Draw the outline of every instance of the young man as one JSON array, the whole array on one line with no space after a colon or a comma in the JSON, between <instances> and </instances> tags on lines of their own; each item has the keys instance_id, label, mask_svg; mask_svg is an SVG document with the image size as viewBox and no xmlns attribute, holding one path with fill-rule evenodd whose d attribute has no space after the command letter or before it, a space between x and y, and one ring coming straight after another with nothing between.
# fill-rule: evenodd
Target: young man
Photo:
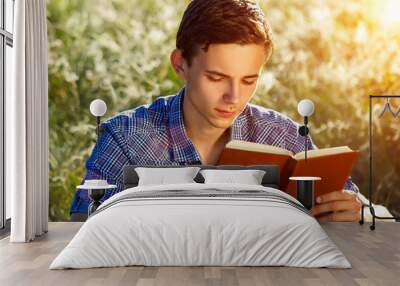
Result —
<instances>
[{"instance_id":1,"label":"young man","mask_svg":"<svg viewBox=\"0 0 400 286\"><path fill-rule=\"evenodd\" d=\"M94 179L101 178L118 186L117 190L106 194L103 200L122 190L122 168L126 164L166 165L215 164L226 143L231 139L235 139L279 146L296 153L304 149L304 137L298 135L299 124L278 112L248 103L255 91L262 68L271 55L273 47L270 29L263 13L258 5L248 0L193 0L186 9L177 34L176 47L170 57L172 65L176 72L185 82L185 86L174 96L161 97L152 103L117 115L102 124L104 130L86 164L87 172L85 179ZM360 203L355 194L359 189L349 179L343 188L350 191L339 190L322 196L312 211L319 220L346 221L355 221L359 219ZM71 220L86 220L89 201L86 190L77 190L71 208ZM309 149L317 148L308 137Z\"/></svg>"}]
</instances>

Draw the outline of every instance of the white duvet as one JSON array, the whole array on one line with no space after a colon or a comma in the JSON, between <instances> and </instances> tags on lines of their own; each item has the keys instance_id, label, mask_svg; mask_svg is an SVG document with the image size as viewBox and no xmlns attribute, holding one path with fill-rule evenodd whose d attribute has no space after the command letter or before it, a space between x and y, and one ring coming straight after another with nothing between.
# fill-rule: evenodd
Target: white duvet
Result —
<instances>
[{"instance_id":1,"label":"white duvet","mask_svg":"<svg viewBox=\"0 0 400 286\"><path fill-rule=\"evenodd\" d=\"M158 186L141 186L125 190L106 200L92 216L85 222L72 240L52 262L49 269L109 267L135 265L156 266L278 266L348 268L352 266L314 218L294 198L276 189L253 185L225 184L203 184L193 183Z\"/></svg>"}]
</instances>

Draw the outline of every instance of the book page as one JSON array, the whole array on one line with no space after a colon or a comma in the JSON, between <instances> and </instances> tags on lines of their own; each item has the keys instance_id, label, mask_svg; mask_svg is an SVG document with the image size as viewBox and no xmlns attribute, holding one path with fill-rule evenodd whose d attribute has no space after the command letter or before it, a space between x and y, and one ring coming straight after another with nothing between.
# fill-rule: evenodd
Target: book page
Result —
<instances>
[{"instance_id":1,"label":"book page","mask_svg":"<svg viewBox=\"0 0 400 286\"><path fill-rule=\"evenodd\" d=\"M307 153L307 158L321 157L324 156L338 154L352 152L354 151L347 146L341 146L339 147L326 148L320 149L308 150ZM304 159L305 155L305 151L302 151L293 156L297 160Z\"/></svg>"},{"instance_id":2,"label":"book page","mask_svg":"<svg viewBox=\"0 0 400 286\"><path fill-rule=\"evenodd\" d=\"M229 148L242 150L256 152L275 154L287 155L288 156L293 156L293 153L285 149L274 146L263 144L238 140L233 140L229 142L228 142L225 148Z\"/></svg>"}]
</instances>

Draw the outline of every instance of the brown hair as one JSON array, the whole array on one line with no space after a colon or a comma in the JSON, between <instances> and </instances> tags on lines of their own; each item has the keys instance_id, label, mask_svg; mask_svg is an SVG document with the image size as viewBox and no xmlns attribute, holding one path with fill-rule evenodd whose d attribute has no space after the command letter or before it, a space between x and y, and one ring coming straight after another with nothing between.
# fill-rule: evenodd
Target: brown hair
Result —
<instances>
[{"instance_id":1,"label":"brown hair","mask_svg":"<svg viewBox=\"0 0 400 286\"><path fill-rule=\"evenodd\" d=\"M176 47L182 51L183 56L190 65L193 58L200 47L206 52L210 44L226 44L230 43L243 44L264 44L267 54L267 60L272 53L273 47L272 36L270 27L261 8L256 2L248 0L192 0L185 11L177 33L176 42Z\"/></svg>"}]
</instances>

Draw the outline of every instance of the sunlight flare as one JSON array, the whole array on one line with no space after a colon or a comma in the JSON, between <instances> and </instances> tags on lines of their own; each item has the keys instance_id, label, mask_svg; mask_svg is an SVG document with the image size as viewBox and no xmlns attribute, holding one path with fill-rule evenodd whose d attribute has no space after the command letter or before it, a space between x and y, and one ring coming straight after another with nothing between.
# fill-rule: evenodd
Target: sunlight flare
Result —
<instances>
[{"instance_id":1,"label":"sunlight flare","mask_svg":"<svg viewBox=\"0 0 400 286\"><path fill-rule=\"evenodd\" d=\"M400 28L400 0L385 0L387 1L383 1L384 5L383 12L383 24L388 27L391 27L396 26Z\"/></svg>"}]
</instances>

